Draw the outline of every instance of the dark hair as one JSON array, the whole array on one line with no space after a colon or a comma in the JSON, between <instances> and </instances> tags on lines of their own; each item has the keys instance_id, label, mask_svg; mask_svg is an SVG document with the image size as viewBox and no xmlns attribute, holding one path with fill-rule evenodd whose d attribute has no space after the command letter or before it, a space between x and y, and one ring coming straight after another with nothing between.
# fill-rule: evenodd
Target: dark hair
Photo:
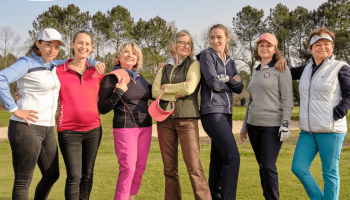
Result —
<instances>
[{"instance_id":1,"label":"dark hair","mask_svg":"<svg viewBox=\"0 0 350 200\"><path fill-rule=\"evenodd\" d=\"M279 49L275 46L274 45L275 49L275 52L273 56L273 60L276 62L277 61L281 58L282 58L282 54ZM254 57L257 61L261 61L261 58L258 53L258 46L260 42L257 44L256 45L253 52Z\"/></svg>"},{"instance_id":2,"label":"dark hair","mask_svg":"<svg viewBox=\"0 0 350 200\"><path fill-rule=\"evenodd\" d=\"M212 30L218 28L222 30L224 30L226 38L227 37L229 37L228 29L223 25L221 24L218 24L214 25L210 28L209 33L209 37ZM229 52L227 45L227 43L226 43L224 51L225 54L227 55Z\"/></svg>"},{"instance_id":3,"label":"dark hair","mask_svg":"<svg viewBox=\"0 0 350 200\"><path fill-rule=\"evenodd\" d=\"M312 31L308 37L307 41L306 42L307 47L310 49L312 49L312 44L310 47L310 43L311 39L314 35L319 35L320 37L322 33L326 33L327 34L331 37L333 41L333 46L334 44L335 38L335 34L329 30L328 31L327 27L320 27L322 28L317 28Z\"/></svg>"},{"instance_id":4,"label":"dark hair","mask_svg":"<svg viewBox=\"0 0 350 200\"><path fill-rule=\"evenodd\" d=\"M92 44L93 45L93 41L92 34L89 32L85 30L82 30L78 31L78 32L74 34L73 39L73 44L77 38L79 34L83 33L89 35L91 39L91 46ZM75 55L74 50L72 47L71 48L70 50L73 56ZM92 46L92 50L91 53L93 53L94 48L96 47Z\"/></svg>"},{"instance_id":5,"label":"dark hair","mask_svg":"<svg viewBox=\"0 0 350 200\"><path fill-rule=\"evenodd\" d=\"M35 42L34 40L33 46L32 44L29 50L26 54L26 56L29 56L32 51L38 56L41 56L41 54L38 47L37 48L36 41L40 42L38 43L41 44L43 40L36 40Z\"/></svg>"}]
</instances>

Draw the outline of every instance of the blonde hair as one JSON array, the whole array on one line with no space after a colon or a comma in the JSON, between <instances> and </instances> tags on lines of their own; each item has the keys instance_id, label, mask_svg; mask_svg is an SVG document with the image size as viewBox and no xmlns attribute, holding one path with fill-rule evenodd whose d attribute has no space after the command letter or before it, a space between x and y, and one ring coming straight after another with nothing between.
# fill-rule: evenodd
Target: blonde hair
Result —
<instances>
[{"instance_id":1,"label":"blonde hair","mask_svg":"<svg viewBox=\"0 0 350 200\"><path fill-rule=\"evenodd\" d=\"M215 29L218 28L224 31L226 37L229 37L228 29L223 25L221 24L217 24L215 25L214 25L210 28L209 33L209 37L211 32L214 28ZM224 52L227 56L229 54L228 45L227 43L226 43L224 51Z\"/></svg>"},{"instance_id":2,"label":"blonde hair","mask_svg":"<svg viewBox=\"0 0 350 200\"><path fill-rule=\"evenodd\" d=\"M125 42L119 47L113 59L113 64L114 66L120 64L120 56L121 52L123 52L126 47L130 46L136 54L137 55L137 59L136 64L132 69L136 71L141 68L142 68L143 62L143 56L141 51L137 44L133 42Z\"/></svg>"},{"instance_id":3,"label":"blonde hair","mask_svg":"<svg viewBox=\"0 0 350 200\"><path fill-rule=\"evenodd\" d=\"M193 40L191 36L187 30L182 30L178 32L173 34L169 42L169 44L170 52L172 56L175 60L179 58L178 57L176 50L176 45L178 41L179 38L183 36L188 36L190 38L191 44L191 50L189 56L192 60L192 58L194 55Z\"/></svg>"}]
</instances>

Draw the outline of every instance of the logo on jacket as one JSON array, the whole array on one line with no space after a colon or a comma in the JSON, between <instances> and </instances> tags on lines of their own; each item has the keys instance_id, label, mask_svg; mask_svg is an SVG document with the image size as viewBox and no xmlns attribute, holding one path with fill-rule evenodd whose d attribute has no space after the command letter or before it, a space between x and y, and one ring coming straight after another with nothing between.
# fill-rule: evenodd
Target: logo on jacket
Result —
<instances>
[{"instance_id":1,"label":"logo on jacket","mask_svg":"<svg viewBox=\"0 0 350 200\"><path fill-rule=\"evenodd\" d=\"M264 74L264 78L268 78L270 75L270 73L268 72Z\"/></svg>"}]
</instances>

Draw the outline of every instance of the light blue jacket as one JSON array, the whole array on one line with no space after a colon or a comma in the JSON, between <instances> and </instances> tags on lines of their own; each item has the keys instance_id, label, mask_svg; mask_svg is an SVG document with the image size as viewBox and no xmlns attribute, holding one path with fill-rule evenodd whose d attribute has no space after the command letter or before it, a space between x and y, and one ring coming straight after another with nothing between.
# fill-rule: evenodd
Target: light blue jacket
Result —
<instances>
[{"instance_id":1,"label":"light blue jacket","mask_svg":"<svg viewBox=\"0 0 350 200\"><path fill-rule=\"evenodd\" d=\"M11 113L18 109L17 105L15 101L11 96L9 84L16 81L18 82L19 79L23 79L21 85L25 88L29 81L22 78L28 74L34 72L45 70L47 71L51 71L57 66L65 63L68 60L53 60L48 64L46 64L43 58L38 56L32 51L29 56L23 56L18 59L15 63L1 71L0 72L0 100L5 106L7 110ZM87 61L93 68L99 62L88 58ZM31 79L30 81L36 81L40 82L40 80L35 80ZM40 83L45 85L45 82ZM31 91L26 91L29 92Z\"/></svg>"}]
</instances>

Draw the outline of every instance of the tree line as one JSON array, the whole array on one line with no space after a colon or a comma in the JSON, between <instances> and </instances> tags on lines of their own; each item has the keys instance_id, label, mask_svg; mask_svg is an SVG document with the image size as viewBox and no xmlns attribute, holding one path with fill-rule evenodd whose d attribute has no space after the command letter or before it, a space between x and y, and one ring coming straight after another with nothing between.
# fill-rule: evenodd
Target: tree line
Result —
<instances>
[{"instance_id":1,"label":"tree line","mask_svg":"<svg viewBox=\"0 0 350 200\"><path fill-rule=\"evenodd\" d=\"M57 59L64 59L71 58L70 44L76 32L83 29L91 32L93 36L95 49L91 57L105 63L109 72L113 66L113 57L116 50L123 42L130 40L136 42L141 48L144 58L144 65L141 73L149 82L153 81L158 64L168 61L170 57L168 46L171 35L177 31L176 22L169 22L158 16L147 20L134 20L127 8L118 5L104 13L99 11L92 15L87 11L81 11L79 7L70 3L67 7L51 6L44 12L38 15L32 24L33 29L29 31L29 38L21 44L19 36L14 34L10 26L0 27L0 71L17 60L16 53L20 56L24 54L34 42L41 30L47 27L56 28L62 35L63 39L67 44L67 51L61 50ZM336 34L334 54L338 60L350 62L350 34L349 30L350 22L350 0L328 0L312 11L300 6L293 10L280 3L270 9L270 13L266 17L263 10L249 6L244 7L233 17L232 24L229 28L230 40L228 45L231 56L236 62L239 71L246 87L249 83L250 75L257 63L253 55L254 43L261 34L268 32L275 34L279 42L278 47L294 67L310 61L311 55L305 43L310 32L317 27L326 26ZM209 28L212 24L208 24L199 35L193 35L195 52L199 52L210 46L209 41ZM297 82L294 82L295 93L294 98L297 103L299 100ZM237 96L238 99L247 97L247 92ZM15 92L15 86L11 85L11 92ZM21 54L15 51L21 49Z\"/></svg>"}]
</instances>

